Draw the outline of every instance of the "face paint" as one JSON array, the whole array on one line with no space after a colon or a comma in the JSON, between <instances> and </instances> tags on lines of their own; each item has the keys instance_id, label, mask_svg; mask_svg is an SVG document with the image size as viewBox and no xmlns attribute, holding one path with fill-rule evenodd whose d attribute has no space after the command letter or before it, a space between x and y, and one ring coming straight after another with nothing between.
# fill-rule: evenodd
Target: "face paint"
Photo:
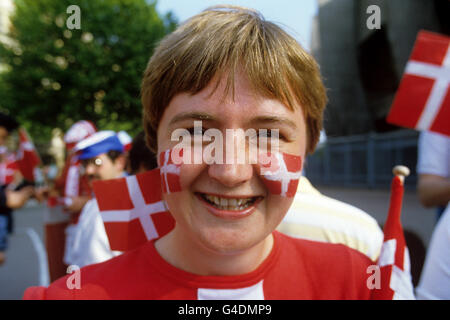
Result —
<instances>
[{"instance_id":1,"label":"face paint","mask_svg":"<svg viewBox=\"0 0 450 320\"><path fill-rule=\"evenodd\" d=\"M264 153L259 155L258 170L262 180L271 194L287 197L292 197L295 195L301 175L302 165L302 157L285 153L275 152L277 153Z\"/></svg>"},{"instance_id":2,"label":"face paint","mask_svg":"<svg viewBox=\"0 0 450 320\"><path fill-rule=\"evenodd\" d=\"M159 157L160 163L160 169L162 192L168 194L181 191L180 178L180 171L181 163L174 161L175 157L175 154L182 156L182 149L169 149L160 153Z\"/></svg>"},{"instance_id":3,"label":"face paint","mask_svg":"<svg viewBox=\"0 0 450 320\"><path fill-rule=\"evenodd\" d=\"M297 190L302 168L302 158L299 156L278 152L272 153L268 152L258 154L258 160L256 165L257 171L265 185L271 194L280 195L286 197L293 197ZM183 159L183 149L169 149L160 153L161 175L162 191L168 194L181 191L180 178L180 171Z\"/></svg>"}]
</instances>

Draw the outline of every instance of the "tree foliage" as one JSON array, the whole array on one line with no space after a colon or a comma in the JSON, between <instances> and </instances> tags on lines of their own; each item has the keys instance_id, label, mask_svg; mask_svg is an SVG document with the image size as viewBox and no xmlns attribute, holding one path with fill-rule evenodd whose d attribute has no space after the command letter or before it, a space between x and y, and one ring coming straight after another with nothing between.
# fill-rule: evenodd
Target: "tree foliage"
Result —
<instances>
[{"instance_id":1,"label":"tree foliage","mask_svg":"<svg viewBox=\"0 0 450 320\"><path fill-rule=\"evenodd\" d=\"M15 0L15 13L11 17L12 25L9 36L13 42L0 44L0 62L8 67L0 75L0 109L5 109L22 123L36 140L49 138L52 128L59 128L65 131L75 122L82 119L92 120L100 129L125 130L133 134L141 129L141 106L139 94L142 74L156 44L164 35L173 30L177 22L170 13L163 17L158 14L155 8L156 3L148 3L144 0ZM72 4L78 5L81 11L81 29L69 30L65 22L72 14L65 11Z\"/></svg>"}]
</instances>

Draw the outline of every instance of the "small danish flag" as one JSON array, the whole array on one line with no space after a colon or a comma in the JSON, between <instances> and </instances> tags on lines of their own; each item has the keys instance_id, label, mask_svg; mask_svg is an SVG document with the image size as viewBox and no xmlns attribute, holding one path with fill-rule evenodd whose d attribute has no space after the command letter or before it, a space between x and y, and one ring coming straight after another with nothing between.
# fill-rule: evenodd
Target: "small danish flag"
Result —
<instances>
[{"instance_id":1,"label":"small danish flag","mask_svg":"<svg viewBox=\"0 0 450 320\"><path fill-rule=\"evenodd\" d=\"M93 185L94 191L109 240L111 249L119 251L128 251L150 240L158 238L163 236L173 229L175 222L172 216L168 211L165 203L162 199L160 177L160 169L155 169L137 175L116 179L100 181L96 181Z\"/></svg>"},{"instance_id":2,"label":"small danish flag","mask_svg":"<svg viewBox=\"0 0 450 320\"><path fill-rule=\"evenodd\" d=\"M391 192L391 200L387 219L384 228L384 241L378 261L378 265L380 272L381 279L379 288L374 288L372 294L372 299L395 300L415 299L410 267L410 261L409 254L404 235L400 217L401 213L402 201L404 190L403 183L400 177L396 176L392 181Z\"/></svg>"},{"instance_id":3,"label":"small danish flag","mask_svg":"<svg viewBox=\"0 0 450 320\"><path fill-rule=\"evenodd\" d=\"M419 130L427 130L436 132L450 136L450 37L425 31L420 31L411 55L389 114L387 118L387 122L398 125Z\"/></svg>"}]
</instances>

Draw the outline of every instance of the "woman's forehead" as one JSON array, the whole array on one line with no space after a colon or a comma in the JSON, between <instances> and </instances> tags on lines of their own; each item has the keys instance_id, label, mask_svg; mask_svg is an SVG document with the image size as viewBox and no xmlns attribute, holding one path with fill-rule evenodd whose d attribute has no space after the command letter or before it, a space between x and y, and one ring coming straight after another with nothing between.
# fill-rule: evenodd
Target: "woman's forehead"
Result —
<instances>
[{"instance_id":1,"label":"woman's forehead","mask_svg":"<svg viewBox=\"0 0 450 320\"><path fill-rule=\"evenodd\" d=\"M226 77L211 82L208 86L196 94L184 93L180 93L174 97L166 110L170 123L184 119L188 119L190 115L199 120L215 120L220 121L235 120L247 121L252 118L267 119L279 117L289 119L293 122L303 120L300 106L291 111L282 101L267 97L255 91L253 86L249 82L245 76L237 75L234 80L234 85L232 89L227 88Z\"/></svg>"}]
</instances>

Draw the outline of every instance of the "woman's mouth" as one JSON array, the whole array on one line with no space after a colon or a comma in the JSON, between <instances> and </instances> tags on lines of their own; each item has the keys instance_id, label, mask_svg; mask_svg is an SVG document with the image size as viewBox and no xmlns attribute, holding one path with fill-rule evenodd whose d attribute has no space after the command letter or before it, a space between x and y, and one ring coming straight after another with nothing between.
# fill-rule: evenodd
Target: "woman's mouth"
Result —
<instances>
[{"instance_id":1,"label":"woman's mouth","mask_svg":"<svg viewBox=\"0 0 450 320\"><path fill-rule=\"evenodd\" d=\"M226 197L222 196L203 193L196 193L197 197L201 199L203 203L205 203L212 213L218 216L223 217L241 217L246 216L251 213L256 206L263 198L262 196L244 197Z\"/></svg>"}]
</instances>

